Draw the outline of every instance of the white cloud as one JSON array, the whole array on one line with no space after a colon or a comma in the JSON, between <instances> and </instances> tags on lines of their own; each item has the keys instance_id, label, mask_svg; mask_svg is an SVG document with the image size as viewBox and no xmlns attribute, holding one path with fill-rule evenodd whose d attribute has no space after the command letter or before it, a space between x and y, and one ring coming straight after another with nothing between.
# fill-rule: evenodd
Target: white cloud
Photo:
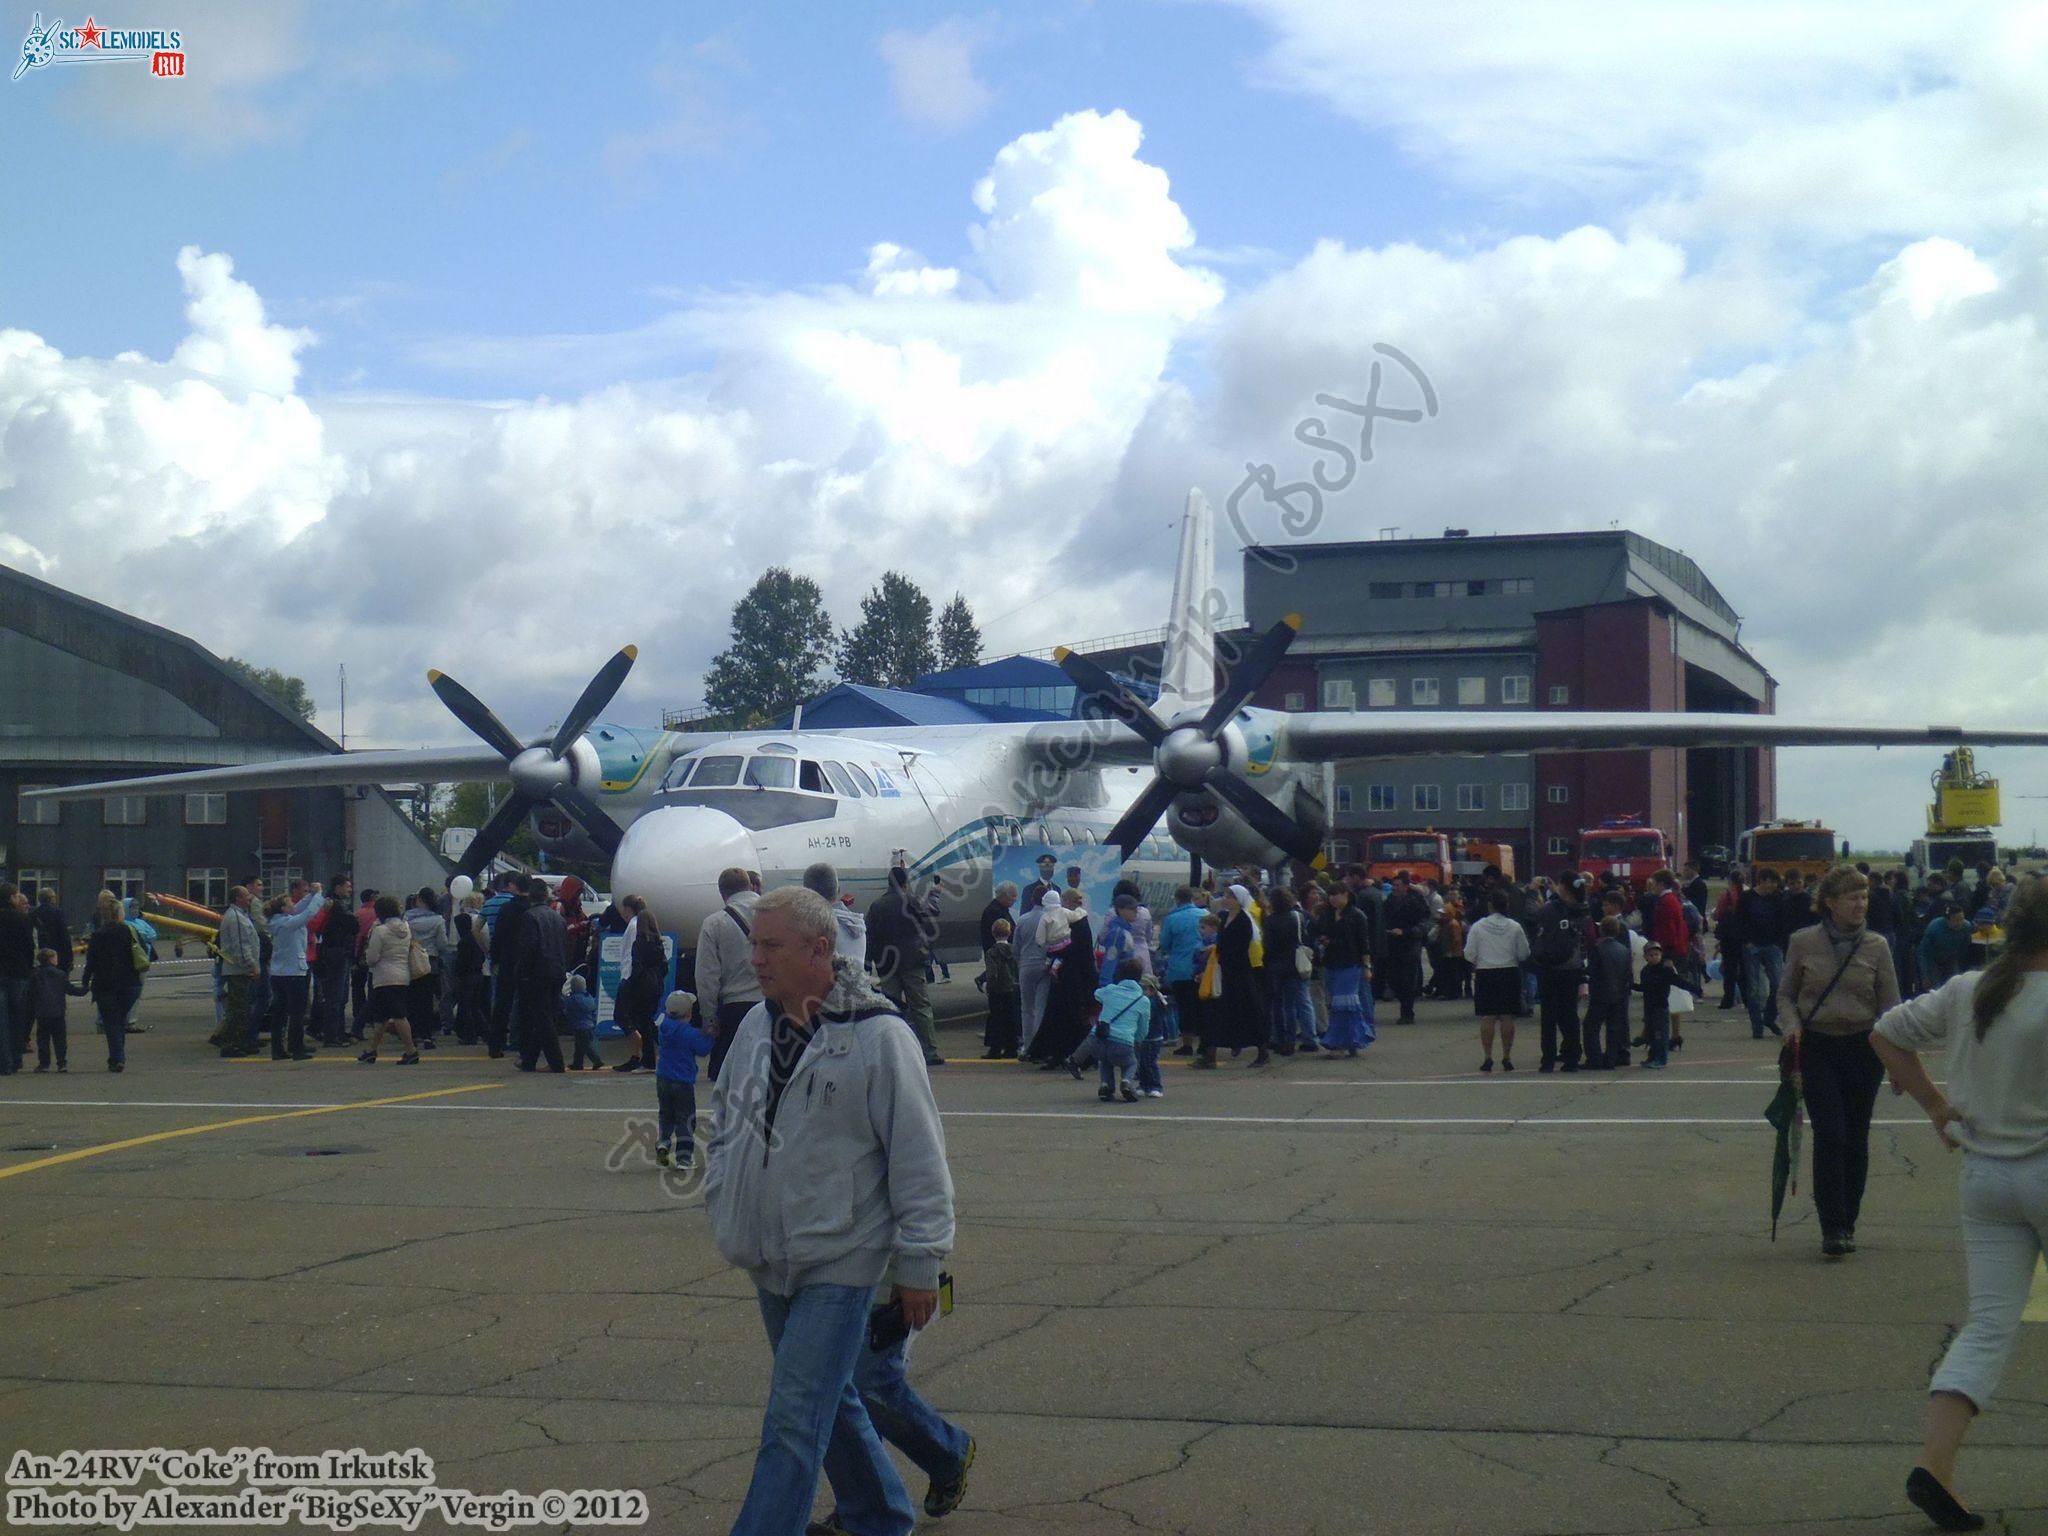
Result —
<instances>
[{"instance_id":1,"label":"white cloud","mask_svg":"<svg viewBox=\"0 0 2048 1536\"><path fill-rule=\"evenodd\" d=\"M993 92L975 73L975 53L990 40L990 28L955 17L946 19L926 31L892 30L883 36L877 47L888 67L897 110L913 123L946 132L962 129L979 119L993 102Z\"/></svg>"},{"instance_id":2,"label":"white cloud","mask_svg":"<svg viewBox=\"0 0 2048 1536\"><path fill-rule=\"evenodd\" d=\"M2048 15L2036 4L1980 0L1939 7L1871 6L1848 0L1732 0L1712 5L1623 5L1577 0L1534 6L1503 0L1375 10L1368 19L1345 0L1235 0L1273 29L1261 78L1320 97L1345 116L1392 135L1417 160L1516 203L1562 195L1618 211L1642 205L1662 230L1703 238L1790 232L1827 239L1941 230L1964 238L2011 227L2040 205L2048 154L2048 97L2038 87L2048 56Z\"/></svg>"}]
</instances>

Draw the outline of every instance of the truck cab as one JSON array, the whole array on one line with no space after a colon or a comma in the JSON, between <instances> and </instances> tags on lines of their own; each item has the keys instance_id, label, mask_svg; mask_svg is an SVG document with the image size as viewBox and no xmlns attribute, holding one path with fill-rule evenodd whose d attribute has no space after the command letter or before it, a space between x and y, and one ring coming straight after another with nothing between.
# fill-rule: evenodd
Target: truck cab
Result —
<instances>
[{"instance_id":1,"label":"truck cab","mask_svg":"<svg viewBox=\"0 0 2048 1536\"><path fill-rule=\"evenodd\" d=\"M1374 881L1389 881L1397 872L1406 872L1412 880L1430 880L1441 885L1448 882L1451 863L1451 850L1448 835L1433 831L1398 831L1369 834L1366 839L1367 876Z\"/></svg>"},{"instance_id":2,"label":"truck cab","mask_svg":"<svg viewBox=\"0 0 2048 1536\"><path fill-rule=\"evenodd\" d=\"M1662 830L1646 825L1636 816L1604 820L1598 827L1582 830L1578 872L1594 879L1609 872L1638 886L1656 870L1670 867L1670 842Z\"/></svg>"}]
</instances>

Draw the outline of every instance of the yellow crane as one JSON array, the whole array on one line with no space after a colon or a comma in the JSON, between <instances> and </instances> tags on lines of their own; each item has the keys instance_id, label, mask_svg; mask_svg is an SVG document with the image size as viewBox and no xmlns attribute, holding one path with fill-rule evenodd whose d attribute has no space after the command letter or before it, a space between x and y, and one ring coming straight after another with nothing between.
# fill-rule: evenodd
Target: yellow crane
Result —
<instances>
[{"instance_id":1,"label":"yellow crane","mask_svg":"<svg viewBox=\"0 0 2048 1536\"><path fill-rule=\"evenodd\" d=\"M1968 870L1997 859L1997 828L2002 819L1998 779L1977 769L1972 749L1960 746L1944 756L1941 767L1931 777L1932 798L1927 808L1927 836L1914 842L1907 863L1923 871L1937 871L1959 858Z\"/></svg>"}]
</instances>

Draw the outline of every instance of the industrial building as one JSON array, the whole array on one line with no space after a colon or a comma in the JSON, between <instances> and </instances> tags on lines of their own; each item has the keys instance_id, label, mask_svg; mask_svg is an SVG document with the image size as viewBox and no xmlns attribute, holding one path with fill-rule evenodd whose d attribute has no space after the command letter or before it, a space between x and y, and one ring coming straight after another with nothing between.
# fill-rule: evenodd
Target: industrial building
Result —
<instances>
[{"instance_id":1,"label":"industrial building","mask_svg":"<svg viewBox=\"0 0 2048 1536\"><path fill-rule=\"evenodd\" d=\"M1691 558L1629 531L1576 533L1383 540L1249 549L1244 558L1245 611L1252 633L1293 612L1302 615L1303 631L1256 703L1286 710L1524 709L1770 713L1776 683L1740 642L1740 617ZM1767 747L1521 755L1412 757L1348 763L1336 769L1332 851L1339 859L1357 855L1373 830L1435 830L1510 844L1521 872L1561 872L1574 862L1579 831L1630 814L1669 833L1681 858L1707 844L1732 845L1742 830L1775 814L1775 761Z\"/></svg>"},{"instance_id":2,"label":"industrial building","mask_svg":"<svg viewBox=\"0 0 2048 1536\"><path fill-rule=\"evenodd\" d=\"M447 869L384 790L324 788L184 795L133 795L97 801L27 802L28 789L340 751L338 744L192 640L9 568L0 567L0 872L20 886L55 889L74 924L85 921L101 888L126 897L157 890L220 908L230 885L260 871L273 885L298 873L323 882L342 871L386 889L439 885Z\"/></svg>"}]
</instances>

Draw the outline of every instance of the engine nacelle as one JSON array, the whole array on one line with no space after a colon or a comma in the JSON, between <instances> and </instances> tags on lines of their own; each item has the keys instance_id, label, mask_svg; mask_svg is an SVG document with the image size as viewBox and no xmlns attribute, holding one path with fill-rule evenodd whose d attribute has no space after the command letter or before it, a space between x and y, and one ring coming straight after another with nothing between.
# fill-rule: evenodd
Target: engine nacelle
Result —
<instances>
[{"instance_id":1,"label":"engine nacelle","mask_svg":"<svg viewBox=\"0 0 2048 1536\"><path fill-rule=\"evenodd\" d=\"M1206 790L1181 795L1172 802L1165 821L1174 841L1209 864L1225 868L1243 866L1270 868L1289 863L1289 856L1252 829L1240 815ZM1319 770L1290 766L1276 766L1248 781L1323 840L1330 830L1329 812L1322 796Z\"/></svg>"}]
</instances>

